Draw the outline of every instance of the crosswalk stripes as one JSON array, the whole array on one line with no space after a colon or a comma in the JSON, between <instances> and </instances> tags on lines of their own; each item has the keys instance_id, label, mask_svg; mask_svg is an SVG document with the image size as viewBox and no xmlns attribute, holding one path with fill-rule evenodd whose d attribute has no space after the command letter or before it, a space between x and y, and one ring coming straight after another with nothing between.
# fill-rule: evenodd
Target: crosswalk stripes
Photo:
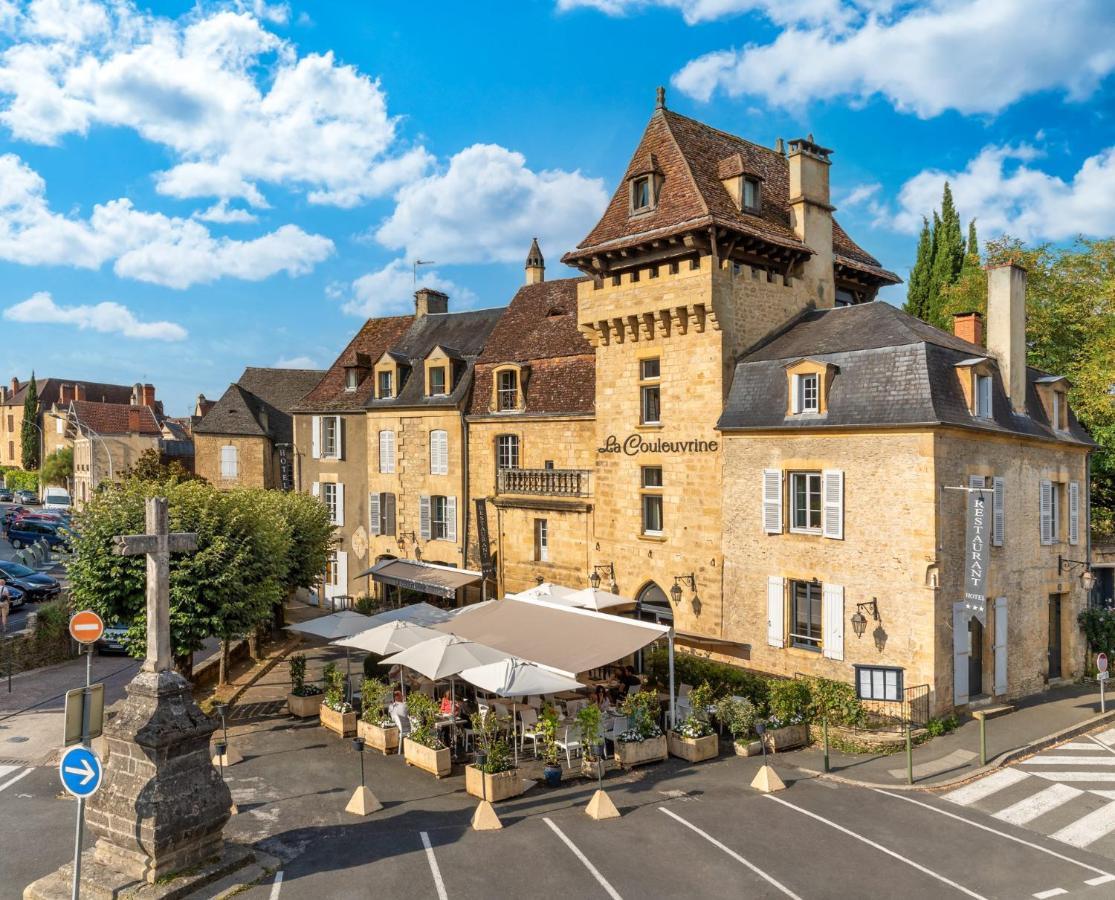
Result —
<instances>
[{"instance_id":1,"label":"crosswalk stripes","mask_svg":"<svg viewBox=\"0 0 1115 900\"><path fill-rule=\"evenodd\" d=\"M1061 805L1081 796L1084 792L1071 786L1057 783L1050 786L994 814L995 819L1017 825L1024 825Z\"/></svg>"},{"instance_id":2,"label":"crosswalk stripes","mask_svg":"<svg viewBox=\"0 0 1115 900\"><path fill-rule=\"evenodd\" d=\"M973 782L946 795L946 798L957 804L966 806L972 804L1021 781L1027 780L1030 776L1019 769L1003 769L984 778Z\"/></svg>"},{"instance_id":3,"label":"crosswalk stripes","mask_svg":"<svg viewBox=\"0 0 1115 900\"><path fill-rule=\"evenodd\" d=\"M20 771L16 772L21 766L4 765L0 767L0 792L2 792L29 774L34 770L30 767L24 768Z\"/></svg>"}]
</instances>

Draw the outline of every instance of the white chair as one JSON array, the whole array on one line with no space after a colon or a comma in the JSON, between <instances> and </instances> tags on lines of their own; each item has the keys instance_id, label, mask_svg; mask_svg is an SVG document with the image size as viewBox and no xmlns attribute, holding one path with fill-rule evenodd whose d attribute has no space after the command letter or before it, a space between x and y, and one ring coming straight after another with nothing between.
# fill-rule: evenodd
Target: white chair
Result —
<instances>
[{"instance_id":1,"label":"white chair","mask_svg":"<svg viewBox=\"0 0 1115 900\"><path fill-rule=\"evenodd\" d=\"M568 767L572 768L572 763L571 759L573 752L580 756L582 749L582 742L578 739L570 739L570 726L565 726L563 737L559 739L555 739L555 745L566 753Z\"/></svg>"},{"instance_id":2,"label":"white chair","mask_svg":"<svg viewBox=\"0 0 1115 900\"><path fill-rule=\"evenodd\" d=\"M394 712L391 717L399 731L399 735L400 739L408 735L412 729L411 721L408 715L404 715Z\"/></svg>"},{"instance_id":3,"label":"white chair","mask_svg":"<svg viewBox=\"0 0 1115 900\"><path fill-rule=\"evenodd\" d=\"M607 724L603 736L606 741L610 741L614 744L620 734L627 730L629 722L628 716L616 716Z\"/></svg>"},{"instance_id":4,"label":"white chair","mask_svg":"<svg viewBox=\"0 0 1115 900\"><path fill-rule=\"evenodd\" d=\"M533 708L527 707L520 711L521 730L519 738L520 754L525 750L525 740L530 739L532 743L532 752L537 757L537 745L538 733L536 728L538 720L538 714Z\"/></svg>"}]
</instances>

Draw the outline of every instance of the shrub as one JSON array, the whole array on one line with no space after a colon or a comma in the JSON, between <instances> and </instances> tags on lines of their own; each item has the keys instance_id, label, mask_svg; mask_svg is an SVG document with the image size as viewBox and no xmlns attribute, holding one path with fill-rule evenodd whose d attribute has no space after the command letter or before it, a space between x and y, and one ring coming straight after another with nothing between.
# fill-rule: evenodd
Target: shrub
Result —
<instances>
[{"instance_id":1,"label":"shrub","mask_svg":"<svg viewBox=\"0 0 1115 900\"><path fill-rule=\"evenodd\" d=\"M352 712L352 705L345 701L345 674L339 670L335 663L328 663L323 670L325 689L324 705L337 712L342 713Z\"/></svg>"},{"instance_id":2,"label":"shrub","mask_svg":"<svg viewBox=\"0 0 1115 900\"><path fill-rule=\"evenodd\" d=\"M769 713L768 728L775 728L798 724L807 721L810 707L810 693L808 684L804 680L796 679L773 680L770 685Z\"/></svg>"},{"instance_id":3,"label":"shrub","mask_svg":"<svg viewBox=\"0 0 1115 900\"><path fill-rule=\"evenodd\" d=\"M410 740L434 750L443 749L445 745L440 740L435 725L438 712L438 707L433 699L423 693L414 693L407 696L408 713L412 723L412 730L408 736Z\"/></svg>"},{"instance_id":4,"label":"shrub","mask_svg":"<svg viewBox=\"0 0 1115 900\"><path fill-rule=\"evenodd\" d=\"M708 682L703 682L690 693L691 712L684 721L677 726L675 731L683 737L693 739L707 736L713 734L713 728L709 719L708 708L713 705L713 692Z\"/></svg>"},{"instance_id":5,"label":"shrub","mask_svg":"<svg viewBox=\"0 0 1115 900\"><path fill-rule=\"evenodd\" d=\"M866 722L867 716L866 711L856 694L856 690L853 684L822 678L809 678L808 683L810 698L808 709L808 717L813 721L827 720L832 725L851 727L862 727Z\"/></svg>"},{"instance_id":6,"label":"shrub","mask_svg":"<svg viewBox=\"0 0 1115 900\"><path fill-rule=\"evenodd\" d=\"M583 753L586 759L595 760L598 747L603 741L601 729L602 715L600 708L594 703L590 702L577 711L576 718L579 738L583 749Z\"/></svg>"},{"instance_id":7,"label":"shrub","mask_svg":"<svg viewBox=\"0 0 1115 900\"><path fill-rule=\"evenodd\" d=\"M297 654L290 657L289 665L292 688L291 693L298 697L313 696L323 693L321 688L316 685L306 685L305 681L306 667L306 658L304 654Z\"/></svg>"},{"instance_id":8,"label":"shrub","mask_svg":"<svg viewBox=\"0 0 1115 900\"><path fill-rule=\"evenodd\" d=\"M716 714L719 720L728 730L735 740L741 740L750 736L753 732L755 723L758 718L758 711L751 701L743 697L724 696L716 703Z\"/></svg>"},{"instance_id":9,"label":"shrub","mask_svg":"<svg viewBox=\"0 0 1115 900\"><path fill-rule=\"evenodd\" d=\"M621 711L628 719L628 729L618 736L621 742L641 742L647 739L662 736L662 731L658 724L660 716L660 706L657 692L643 690L636 693L627 695L622 704Z\"/></svg>"},{"instance_id":10,"label":"shrub","mask_svg":"<svg viewBox=\"0 0 1115 900\"><path fill-rule=\"evenodd\" d=\"M362 681L361 692L362 718L366 723L386 726L394 725L392 721L386 713L387 708L394 696L392 686L382 679L366 678Z\"/></svg>"},{"instance_id":11,"label":"shrub","mask_svg":"<svg viewBox=\"0 0 1115 900\"><path fill-rule=\"evenodd\" d=\"M381 601L374 597L369 595L364 595L355 599L354 606L355 611L364 615L372 615L380 611L382 607Z\"/></svg>"},{"instance_id":12,"label":"shrub","mask_svg":"<svg viewBox=\"0 0 1115 900\"><path fill-rule=\"evenodd\" d=\"M56 597L40 607L36 615L34 636L37 643L48 643L56 640L68 632L68 625L71 612L69 601L61 597Z\"/></svg>"},{"instance_id":13,"label":"shrub","mask_svg":"<svg viewBox=\"0 0 1115 900\"><path fill-rule=\"evenodd\" d=\"M1115 610L1106 609L1097 607L1091 607L1081 611L1078 617L1078 622L1083 630L1090 649L1093 653L1105 652L1110 653L1115 647Z\"/></svg>"},{"instance_id":14,"label":"shrub","mask_svg":"<svg viewBox=\"0 0 1115 900\"><path fill-rule=\"evenodd\" d=\"M958 727L959 723L957 718L951 714L943 718L930 718L926 725L926 731L930 737L937 737L953 731Z\"/></svg>"},{"instance_id":15,"label":"shrub","mask_svg":"<svg viewBox=\"0 0 1115 900\"><path fill-rule=\"evenodd\" d=\"M551 706L546 706L540 714L535 730L538 753L545 764L552 766L560 765L560 753L556 741L558 722L558 716L556 710Z\"/></svg>"},{"instance_id":16,"label":"shrub","mask_svg":"<svg viewBox=\"0 0 1115 900\"><path fill-rule=\"evenodd\" d=\"M725 695L736 695L746 697L760 710L766 710L769 693L769 680L765 677L731 665L679 651L675 656L675 684L685 683L695 685L707 682L712 689L714 701ZM663 649L653 651L645 655L645 669L652 683L664 690L668 689L668 651Z\"/></svg>"},{"instance_id":17,"label":"shrub","mask_svg":"<svg viewBox=\"0 0 1115 900\"><path fill-rule=\"evenodd\" d=\"M479 770L487 774L495 774L513 770L515 767L509 742L505 739L503 732L509 725L509 717L499 718L493 709L486 714L473 713L470 718L478 749L485 755L485 762L475 764Z\"/></svg>"}]
</instances>

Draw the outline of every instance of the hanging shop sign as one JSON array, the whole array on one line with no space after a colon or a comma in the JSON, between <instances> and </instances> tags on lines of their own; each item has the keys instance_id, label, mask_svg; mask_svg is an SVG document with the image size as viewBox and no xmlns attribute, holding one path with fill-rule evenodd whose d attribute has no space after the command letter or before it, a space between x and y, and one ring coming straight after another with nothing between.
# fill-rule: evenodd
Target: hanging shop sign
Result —
<instances>
[{"instance_id":1,"label":"hanging shop sign","mask_svg":"<svg viewBox=\"0 0 1115 900\"><path fill-rule=\"evenodd\" d=\"M491 554L487 506L486 501L482 498L475 499L479 551L481 562L481 571L486 578L495 578L495 563Z\"/></svg>"},{"instance_id":2,"label":"hanging shop sign","mask_svg":"<svg viewBox=\"0 0 1115 900\"><path fill-rule=\"evenodd\" d=\"M677 454L690 453L705 453L718 452L719 442L715 440L703 440L697 439L674 441L656 438L648 439L639 434L631 434L622 440L614 435L609 435L602 446L598 448L598 453L623 453L629 456L640 454L671 453Z\"/></svg>"},{"instance_id":3,"label":"hanging shop sign","mask_svg":"<svg viewBox=\"0 0 1115 900\"><path fill-rule=\"evenodd\" d=\"M987 506L992 492L981 489L973 489L968 492L964 597L965 602L982 622L985 614L988 552L987 551Z\"/></svg>"}]
</instances>

